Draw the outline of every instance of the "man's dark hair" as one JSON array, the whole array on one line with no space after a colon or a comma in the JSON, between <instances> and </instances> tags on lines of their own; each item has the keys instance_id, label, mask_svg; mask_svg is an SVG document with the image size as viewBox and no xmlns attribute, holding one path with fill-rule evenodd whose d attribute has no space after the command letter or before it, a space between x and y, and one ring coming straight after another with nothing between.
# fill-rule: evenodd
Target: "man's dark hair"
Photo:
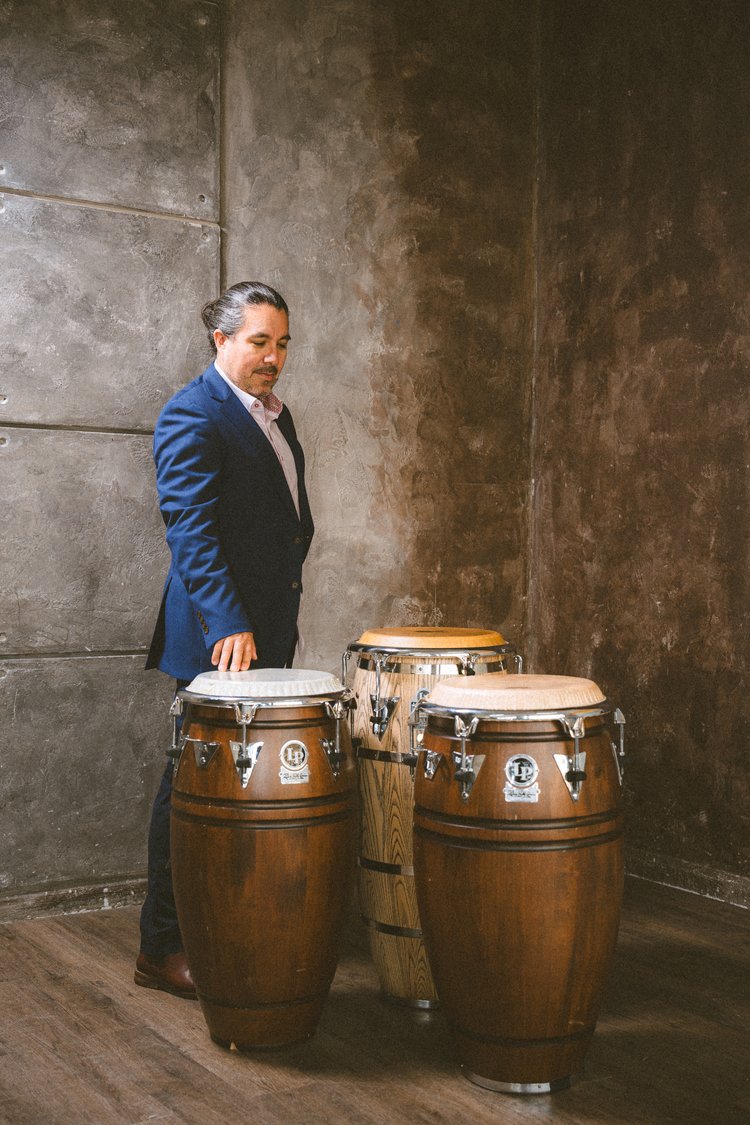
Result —
<instances>
[{"instance_id":1,"label":"man's dark hair","mask_svg":"<svg viewBox=\"0 0 750 1125\"><path fill-rule=\"evenodd\" d=\"M217 328L227 337L233 336L240 328L244 322L247 306L268 304L284 312L289 316L289 309L283 297L271 287L259 282L250 281L238 283L230 287L216 299L207 303L201 311L201 317L207 329L210 344L213 352L217 351L213 335Z\"/></svg>"}]
</instances>

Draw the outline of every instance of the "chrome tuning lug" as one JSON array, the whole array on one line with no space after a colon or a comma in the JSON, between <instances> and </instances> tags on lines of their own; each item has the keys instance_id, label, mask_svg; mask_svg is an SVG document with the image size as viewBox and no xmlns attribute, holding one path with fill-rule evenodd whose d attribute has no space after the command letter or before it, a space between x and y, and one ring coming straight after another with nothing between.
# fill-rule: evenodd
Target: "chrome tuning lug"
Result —
<instances>
[{"instance_id":1,"label":"chrome tuning lug","mask_svg":"<svg viewBox=\"0 0 750 1125\"><path fill-rule=\"evenodd\" d=\"M430 780L435 776L442 756L438 752L427 750L424 753L424 776Z\"/></svg>"},{"instance_id":2,"label":"chrome tuning lug","mask_svg":"<svg viewBox=\"0 0 750 1125\"><path fill-rule=\"evenodd\" d=\"M474 734L477 728L479 720L478 716L474 716L467 724L460 715L454 715L454 722L455 735L461 741L461 749L453 751L452 756L455 767L454 780L460 785L462 801L467 801L485 759L485 755L467 754L466 743Z\"/></svg>"},{"instance_id":3,"label":"chrome tuning lug","mask_svg":"<svg viewBox=\"0 0 750 1125\"><path fill-rule=\"evenodd\" d=\"M189 743L192 747L195 763L198 768L205 770L208 766L219 748L219 743L211 741L207 741L190 737L186 735L182 735L179 740L178 751L178 758Z\"/></svg>"},{"instance_id":4,"label":"chrome tuning lug","mask_svg":"<svg viewBox=\"0 0 750 1125\"><path fill-rule=\"evenodd\" d=\"M179 738L179 727L178 720L182 716L183 706L183 701L176 695L172 702L169 713L172 720L172 731L171 742L167 752L167 756L172 759L174 767L176 766L185 744Z\"/></svg>"},{"instance_id":5,"label":"chrome tuning lug","mask_svg":"<svg viewBox=\"0 0 750 1125\"><path fill-rule=\"evenodd\" d=\"M423 749L423 739L427 724L426 716L421 713L420 706L422 702L429 694L429 689L423 688L418 691L411 701L408 723L409 729L409 753L403 755L403 762L409 767L412 780L414 776L419 754Z\"/></svg>"},{"instance_id":6,"label":"chrome tuning lug","mask_svg":"<svg viewBox=\"0 0 750 1125\"><path fill-rule=\"evenodd\" d=\"M353 711L356 705L356 699L353 691L348 688L344 690L339 698L332 702L327 700L325 705L327 713L339 723L345 717L347 713Z\"/></svg>"},{"instance_id":7,"label":"chrome tuning lug","mask_svg":"<svg viewBox=\"0 0 750 1125\"><path fill-rule=\"evenodd\" d=\"M475 665L481 654L477 653L469 653L459 661L459 674L466 676L475 676Z\"/></svg>"},{"instance_id":8,"label":"chrome tuning lug","mask_svg":"<svg viewBox=\"0 0 750 1125\"><path fill-rule=\"evenodd\" d=\"M387 653L378 652L371 654L375 665L375 692L370 694L371 708L371 713L370 723L373 733L377 738L382 739L386 732L393 713L400 700L399 696L385 698L381 696L381 677L382 669L387 660Z\"/></svg>"},{"instance_id":9,"label":"chrome tuning lug","mask_svg":"<svg viewBox=\"0 0 750 1125\"><path fill-rule=\"evenodd\" d=\"M562 775L573 801L578 801L583 783L587 776L585 770L586 752L580 750L580 742L585 736L585 717L581 715L575 716L565 716L562 721L568 735L574 742L573 755L555 754L554 758Z\"/></svg>"},{"instance_id":10,"label":"chrome tuning lug","mask_svg":"<svg viewBox=\"0 0 750 1125\"><path fill-rule=\"evenodd\" d=\"M347 682L349 661L351 654L347 649L342 656L342 670L341 681L344 686L344 691L339 702L344 706L349 713L349 718L350 736L354 747L355 741L355 713L357 700L353 689L347 686Z\"/></svg>"},{"instance_id":11,"label":"chrome tuning lug","mask_svg":"<svg viewBox=\"0 0 750 1125\"><path fill-rule=\"evenodd\" d=\"M625 765L625 718L623 713L618 707L614 713L613 719L619 730L619 746L611 743L616 765L617 766L620 784L623 782Z\"/></svg>"},{"instance_id":12,"label":"chrome tuning lug","mask_svg":"<svg viewBox=\"0 0 750 1125\"><path fill-rule=\"evenodd\" d=\"M347 688L340 698L334 702L326 701L325 706L328 715L335 720L335 740L323 738L320 741L332 771L334 778L338 778L344 757L341 747L341 723L349 712L354 708L355 704L354 694Z\"/></svg>"},{"instance_id":13,"label":"chrome tuning lug","mask_svg":"<svg viewBox=\"0 0 750 1125\"><path fill-rule=\"evenodd\" d=\"M370 695L372 715L369 721L374 735L380 739L384 736L396 707L400 701L400 697L381 698L375 694Z\"/></svg>"},{"instance_id":14,"label":"chrome tuning lug","mask_svg":"<svg viewBox=\"0 0 750 1125\"><path fill-rule=\"evenodd\" d=\"M247 787L254 768L257 762L264 744L261 740L250 744L230 740L230 747L242 789Z\"/></svg>"},{"instance_id":15,"label":"chrome tuning lug","mask_svg":"<svg viewBox=\"0 0 750 1125\"><path fill-rule=\"evenodd\" d=\"M469 796L485 759L485 755L465 755L458 751L453 751L453 761L456 767L454 774L454 779L461 787L461 798L464 802L468 801Z\"/></svg>"},{"instance_id":16,"label":"chrome tuning lug","mask_svg":"<svg viewBox=\"0 0 750 1125\"><path fill-rule=\"evenodd\" d=\"M193 744L193 750L196 766L203 770L207 769L211 761L219 748L219 743L215 742L208 742L189 738L185 740Z\"/></svg>"},{"instance_id":17,"label":"chrome tuning lug","mask_svg":"<svg viewBox=\"0 0 750 1125\"><path fill-rule=\"evenodd\" d=\"M343 759L343 755L337 740L332 740L325 738L321 738L320 742L330 766L333 777L338 778Z\"/></svg>"},{"instance_id":18,"label":"chrome tuning lug","mask_svg":"<svg viewBox=\"0 0 750 1125\"><path fill-rule=\"evenodd\" d=\"M246 788L263 747L263 741L258 741L248 744L247 737L247 728L253 721L259 705L255 704L235 703L234 707L236 723L240 726L242 734L241 741L230 740L229 744L242 789Z\"/></svg>"}]
</instances>

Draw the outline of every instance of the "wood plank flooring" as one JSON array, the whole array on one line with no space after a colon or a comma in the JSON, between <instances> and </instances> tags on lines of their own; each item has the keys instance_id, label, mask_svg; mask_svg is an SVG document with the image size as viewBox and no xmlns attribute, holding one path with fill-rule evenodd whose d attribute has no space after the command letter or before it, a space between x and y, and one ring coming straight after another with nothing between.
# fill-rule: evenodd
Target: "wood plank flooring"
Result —
<instances>
[{"instance_id":1,"label":"wood plank flooring","mask_svg":"<svg viewBox=\"0 0 750 1125\"><path fill-rule=\"evenodd\" d=\"M410 1123L520 1123L658 1125L745 1125L750 1119L750 916L747 911L631 878L629 882L615 964L583 1075L571 1089L550 1096L518 1097L492 1093L469 1084L456 1069L444 1017L441 1013L419 1014L382 1002L362 926L352 920L334 984L315 1038L298 1048L249 1056L223 1050L211 1042L198 1004L136 987L133 982L138 910L127 908L0 925L0 1121L21 1125L102 1125L158 1121L266 1125Z\"/></svg>"}]
</instances>

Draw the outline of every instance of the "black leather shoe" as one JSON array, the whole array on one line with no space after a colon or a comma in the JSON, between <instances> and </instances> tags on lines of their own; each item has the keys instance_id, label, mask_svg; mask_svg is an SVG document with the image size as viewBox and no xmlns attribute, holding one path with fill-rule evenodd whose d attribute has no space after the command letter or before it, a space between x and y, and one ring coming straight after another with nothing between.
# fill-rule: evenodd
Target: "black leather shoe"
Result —
<instances>
[{"instance_id":1,"label":"black leather shoe","mask_svg":"<svg viewBox=\"0 0 750 1125\"><path fill-rule=\"evenodd\" d=\"M186 999L196 999L196 990L184 952L176 952L155 960L142 953L138 954L134 978L135 983L140 986L164 991Z\"/></svg>"}]
</instances>

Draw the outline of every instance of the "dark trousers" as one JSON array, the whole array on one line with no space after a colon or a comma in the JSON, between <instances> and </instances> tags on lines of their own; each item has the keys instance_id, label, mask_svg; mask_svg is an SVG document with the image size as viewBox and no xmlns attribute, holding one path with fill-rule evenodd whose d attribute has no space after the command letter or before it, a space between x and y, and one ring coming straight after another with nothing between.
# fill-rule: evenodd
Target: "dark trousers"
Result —
<instances>
[{"instance_id":1,"label":"dark trousers","mask_svg":"<svg viewBox=\"0 0 750 1125\"><path fill-rule=\"evenodd\" d=\"M170 823L173 762L171 757L168 762L153 804L148 840L148 887L140 918L141 951L153 959L159 959L169 954L181 951L183 947L177 916L172 884L170 856ZM186 686L188 681L176 681L176 691ZM177 724L178 736L182 720L178 718Z\"/></svg>"}]
</instances>

